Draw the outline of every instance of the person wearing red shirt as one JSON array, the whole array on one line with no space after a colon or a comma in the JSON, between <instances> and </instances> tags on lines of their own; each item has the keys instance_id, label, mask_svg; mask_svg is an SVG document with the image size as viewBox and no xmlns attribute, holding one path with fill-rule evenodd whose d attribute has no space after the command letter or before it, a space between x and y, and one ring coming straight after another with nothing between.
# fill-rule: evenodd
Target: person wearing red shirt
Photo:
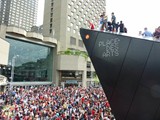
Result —
<instances>
[{"instance_id":1,"label":"person wearing red shirt","mask_svg":"<svg viewBox=\"0 0 160 120\"><path fill-rule=\"evenodd\" d=\"M95 110L93 108L91 112L92 116L95 116Z\"/></svg>"},{"instance_id":2,"label":"person wearing red shirt","mask_svg":"<svg viewBox=\"0 0 160 120\"><path fill-rule=\"evenodd\" d=\"M85 100L83 96L81 99L82 103L84 103L84 99Z\"/></svg>"},{"instance_id":3,"label":"person wearing red shirt","mask_svg":"<svg viewBox=\"0 0 160 120\"><path fill-rule=\"evenodd\" d=\"M110 108L110 105L108 101L106 103L106 107L109 108Z\"/></svg>"},{"instance_id":4,"label":"person wearing red shirt","mask_svg":"<svg viewBox=\"0 0 160 120\"><path fill-rule=\"evenodd\" d=\"M87 20L90 26L90 29L93 30L94 28L94 24L92 23L88 20Z\"/></svg>"}]
</instances>

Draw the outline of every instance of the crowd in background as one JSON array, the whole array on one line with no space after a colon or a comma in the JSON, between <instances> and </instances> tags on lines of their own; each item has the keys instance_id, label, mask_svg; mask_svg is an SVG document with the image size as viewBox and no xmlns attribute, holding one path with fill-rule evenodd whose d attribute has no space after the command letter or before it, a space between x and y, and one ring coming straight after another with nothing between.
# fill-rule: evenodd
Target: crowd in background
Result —
<instances>
[{"instance_id":1,"label":"crowd in background","mask_svg":"<svg viewBox=\"0 0 160 120\"><path fill-rule=\"evenodd\" d=\"M127 29L124 24L123 21L117 22L116 21L116 17L113 11L111 14L111 20L109 21L107 16L104 11L101 16L100 14L99 27L98 29L101 31L105 31L116 32L123 33L127 33Z\"/></svg>"},{"instance_id":2,"label":"crowd in background","mask_svg":"<svg viewBox=\"0 0 160 120\"><path fill-rule=\"evenodd\" d=\"M116 17L113 11L111 14L111 20L108 20L108 17L104 11L100 16L99 20L98 21L98 28L97 29L101 31L117 32L122 33L127 33L127 29L124 24L122 20L120 22L116 22ZM93 23L92 23L88 20L90 27L90 29L95 29L95 27Z\"/></svg>"},{"instance_id":3,"label":"crowd in background","mask_svg":"<svg viewBox=\"0 0 160 120\"><path fill-rule=\"evenodd\" d=\"M98 26L97 30L102 31L118 32L119 33L127 33L127 27L126 29L125 25L122 20L120 22L116 22L116 17L113 11L111 14L111 19L109 22L108 17L105 13L104 11L100 16L100 17L98 21ZM141 31L139 31L139 36L148 37L154 37L156 39L160 39L160 26L157 28L156 28L154 32L150 32L147 27L145 27L143 32ZM90 26L90 30L91 28L92 30L96 28L95 27L93 23L92 23L88 20Z\"/></svg>"},{"instance_id":4,"label":"crowd in background","mask_svg":"<svg viewBox=\"0 0 160 120\"><path fill-rule=\"evenodd\" d=\"M1 99L4 100L3 107L1 104L0 120L114 120L114 117L112 113L111 114L111 109L108 101L101 87L97 88L91 87L86 88L78 87L74 87L74 86L62 88L63 87L50 87L40 86L38 87L30 87L26 89L27 88L21 87L14 87L12 92L10 93L12 94L5 92L6 93L1 93Z\"/></svg>"},{"instance_id":5,"label":"crowd in background","mask_svg":"<svg viewBox=\"0 0 160 120\"><path fill-rule=\"evenodd\" d=\"M160 26L157 28L156 28L154 32L149 31L147 27L144 28L144 32L140 31L139 32L139 36L149 37L153 37L157 39L160 39Z\"/></svg>"}]
</instances>

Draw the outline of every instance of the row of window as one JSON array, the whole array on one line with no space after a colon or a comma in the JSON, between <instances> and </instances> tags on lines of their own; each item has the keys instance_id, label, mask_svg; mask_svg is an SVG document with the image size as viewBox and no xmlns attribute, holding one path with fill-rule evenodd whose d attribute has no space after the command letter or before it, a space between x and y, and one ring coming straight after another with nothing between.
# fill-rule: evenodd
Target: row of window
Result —
<instances>
[{"instance_id":1,"label":"row of window","mask_svg":"<svg viewBox=\"0 0 160 120\"><path fill-rule=\"evenodd\" d=\"M76 45L76 41L77 43L76 38L72 37L70 37L70 38L70 45ZM78 45L79 47L83 47L83 41L82 40L78 40Z\"/></svg>"},{"instance_id":2,"label":"row of window","mask_svg":"<svg viewBox=\"0 0 160 120\"><path fill-rule=\"evenodd\" d=\"M35 9L33 8L28 8L24 6L25 7L12 7L11 10L18 11L26 12L31 13L29 12L34 13L35 11Z\"/></svg>"},{"instance_id":3,"label":"row of window","mask_svg":"<svg viewBox=\"0 0 160 120\"><path fill-rule=\"evenodd\" d=\"M70 27L71 25L71 28L67 28L68 30L69 32L70 30L74 25L75 29L77 29L81 27L87 27L88 29L88 24L87 20L89 20L94 23L97 23L98 25L98 18L95 16L99 16L103 11L104 9L105 11L105 7L104 3L106 2L102 1L101 2L97 1L95 3L95 0L86 1L82 3L82 1L78 0L79 1L73 0L72 1L72 2L68 4L68 7L70 10L68 17L69 22L71 22ZM83 4L81 8L78 7L82 4ZM75 30L72 31L75 32Z\"/></svg>"},{"instance_id":4,"label":"row of window","mask_svg":"<svg viewBox=\"0 0 160 120\"><path fill-rule=\"evenodd\" d=\"M23 14L11 13L8 15L13 18L22 18L26 20L26 18L29 19L34 19L36 17L33 15Z\"/></svg>"},{"instance_id":5,"label":"row of window","mask_svg":"<svg viewBox=\"0 0 160 120\"><path fill-rule=\"evenodd\" d=\"M27 25L20 25L16 23L11 23L13 22L9 23L9 25L14 26L15 26L25 29L30 29L30 26L29 25L25 26Z\"/></svg>"},{"instance_id":6,"label":"row of window","mask_svg":"<svg viewBox=\"0 0 160 120\"><path fill-rule=\"evenodd\" d=\"M72 33L73 32L75 35L77 31L78 35L81 35L79 33L79 29L73 29ZM71 32L71 28L69 27L67 27L67 31L70 32Z\"/></svg>"},{"instance_id":7,"label":"row of window","mask_svg":"<svg viewBox=\"0 0 160 120\"><path fill-rule=\"evenodd\" d=\"M9 19L11 21L22 21L26 23L26 22L33 23L35 21L37 20L34 18L25 17L25 20L24 17L16 16L18 17L14 16L10 16Z\"/></svg>"},{"instance_id":8,"label":"row of window","mask_svg":"<svg viewBox=\"0 0 160 120\"><path fill-rule=\"evenodd\" d=\"M98 10L99 8L100 11L102 7L103 8L105 5L105 1L104 0L100 2L98 1L95 2L95 0L92 0L92 2L90 1L84 1L86 2L79 1L75 2L77 1L73 1L69 2L68 7L69 8L74 7L75 9L75 5L77 9L79 6L82 6L82 10L83 9L87 6L87 8L91 8L94 7L94 8ZM82 5L82 4L83 4L84 5ZM98 9L97 9L97 8L98 8Z\"/></svg>"}]
</instances>

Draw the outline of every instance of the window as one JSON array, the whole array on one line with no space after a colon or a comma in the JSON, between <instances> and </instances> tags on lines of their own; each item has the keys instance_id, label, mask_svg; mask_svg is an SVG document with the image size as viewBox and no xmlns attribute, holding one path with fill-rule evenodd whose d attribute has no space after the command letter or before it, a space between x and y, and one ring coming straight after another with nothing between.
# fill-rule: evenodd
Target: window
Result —
<instances>
[{"instance_id":1,"label":"window","mask_svg":"<svg viewBox=\"0 0 160 120\"><path fill-rule=\"evenodd\" d=\"M10 47L10 52L9 61L12 61L13 56L15 55L19 55L19 57L16 57L15 72L14 82L20 82L43 81L51 81L52 79L52 75L51 70L52 72L52 68L53 60L52 62L53 56L53 51L51 47L43 46L39 44L34 44L29 42L19 41L12 38L6 38L7 42L9 42L11 46ZM47 63L49 64L46 64Z\"/></svg>"},{"instance_id":2,"label":"window","mask_svg":"<svg viewBox=\"0 0 160 120\"><path fill-rule=\"evenodd\" d=\"M76 5L76 8L78 8L78 5Z\"/></svg>"},{"instance_id":3,"label":"window","mask_svg":"<svg viewBox=\"0 0 160 120\"><path fill-rule=\"evenodd\" d=\"M75 17L73 20L74 24L76 21Z\"/></svg>"},{"instance_id":4,"label":"window","mask_svg":"<svg viewBox=\"0 0 160 120\"><path fill-rule=\"evenodd\" d=\"M52 22L52 18L51 17L50 22Z\"/></svg>"},{"instance_id":5,"label":"window","mask_svg":"<svg viewBox=\"0 0 160 120\"><path fill-rule=\"evenodd\" d=\"M87 71L87 78L91 78L91 71Z\"/></svg>"},{"instance_id":6,"label":"window","mask_svg":"<svg viewBox=\"0 0 160 120\"><path fill-rule=\"evenodd\" d=\"M81 18L81 22L82 21L85 19Z\"/></svg>"},{"instance_id":7,"label":"window","mask_svg":"<svg viewBox=\"0 0 160 120\"><path fill-rule=\"evenodd\" d=\"M50 24L50 28L52 28L52 24Z\"/></svg>"},{"instance_id":8,"label":"window","mask_svg":"<svg viewBox=\"0 0 160 120\"><path fill-rule=\"evenodd\" d=\"M87 61L87 68L91 68L91 62L89 61Z\"/></svg>"},{"instance_id":9,"label":"window","mask_svg":"<svg viewBox=\"0 0 160 120\"><path fill-rule=\"evenodd\" d=\"M73 23L70 23L71 28L73 25Z\"/></svg>"},{"instance_id":10,"label":"window","mask_svg":"<svg viewBox=\"0 0 160 120\"><path fill-rule=\"evenodd\" d=\"M53 7L53 3L51 3L52 8Z\"/></svg>"},{"instance_id":11,"label":"window","mask_svg":"<svg viewBox=\"0 0 160 120\"><path fill-rule=\"evenodd\" d=\"M71 12L71 16L73 16L73 12Z\"/></svg>"},{"instance_id":12,"label":"window","mask_svg":"<svg viewBox=\"0 0 160 120\"><path fill-rule=\"evenodd\" d=\"M79 16L77 14L76 16L77 20Z\"/></svg>"},{"instance_id":13,"label":"window","mask_svg":"<svg viewBox=\"0 0 160 120\"><path fill-rule=\"evenodd\" d=\"M52 14L51 12L50 17L53 17L53 13Z\"/></svg>"},{"instance_id":14,"label":"window","mask_svg":"<svg viewBox=\"0 0 160 120\"><path fill-rule=\"evenodd\" d=\"M70 44L72 45L76 45L76 38L72 37L70 37Z\"/></svg>"},{"instance_id":15,"label":"window","mask_svg":"<svg viewBox=\"0 0 160 120\"><path fill-rule=\"evenodd\" d=\"M67 27L67 31L70 31L72 29L69 27Z\"/></svg>"},{"instance_id":16,"label":"window","mask_svg":"<svg viewBox=\"0 0 160 120\"><path fill-rule=\"evenodd\" d=\"M52 29L50 29L50 33L52 33Z\"/></svg>"},{"instance_id":17,"label":"window","mask_svg":"<svg viewBox=\"0 0 160 120\"><path fill-rule=\"evenodd\" d=\"M71 9L71 5L69 3L68 8Z\"/></svg>"},{"instance_id":18,"label":"window","mask_svg":"<svg viewBox=\"0 0 160 120\"><path fill-rule=\"evenodd\" d=\"M82 4L80 0L79 3L80 7Z\"/></svg>"},{"instance_id":19,"label":"window","mask_svg":"<svg viewBox=\"0 0 160 120\"><path fill-rule=\"evenodd\" d=\"M76 33L76 30L74 28L73 33Z\"/></svg>"},{"instance_id":20,"label":"window","mask_svg":"<svg viewBox=\"0 0 160 120\"><path fill-rule=\"evenodd\" d=\"M80 39L78 43L79 47L83 47L83 41L81 40Z\"/></svg>"},{"instance_id":21,"label":"window","mask_svg":"<svg viewBox=\"0 0 160 120\"><path fill-rule=\"evenodd\" d=\"M71 5L74 5L74 2L72 0Z\"/></svg>"},{"instance_id":22,"label":"window","mask_svg":"<svg viewBox=\"0 0 160 120\"><path fill-rule=\"evenodd\" d=\"M71 18L71 16L68 16L68 20L72 19Z\"/></svg>"},{"instance_id":23,"label":"window","mask_svg":"<svg viewBox=\"0 0 160 120\"><path fill-rule=\"evenodd\" d=\"M78 25L76 25L76 29L78 29Z\"/></svg>"}]
</instances>

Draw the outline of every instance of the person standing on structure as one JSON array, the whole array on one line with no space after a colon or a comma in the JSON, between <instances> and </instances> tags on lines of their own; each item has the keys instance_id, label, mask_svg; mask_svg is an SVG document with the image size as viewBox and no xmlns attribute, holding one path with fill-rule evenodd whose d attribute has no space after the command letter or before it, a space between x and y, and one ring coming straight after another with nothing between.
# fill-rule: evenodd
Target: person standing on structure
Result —
<instances>
[{"instance_id":1,"label":"person standing on structure","mask_svg":"<svg viewBox=\"0 0 160 120\"><path fill-rule=\"evenodd\" d=\"M116 27L116 17L113 11L111 14L111 20L113 33L115 31Z\"/></svg>"}]
</instances>

